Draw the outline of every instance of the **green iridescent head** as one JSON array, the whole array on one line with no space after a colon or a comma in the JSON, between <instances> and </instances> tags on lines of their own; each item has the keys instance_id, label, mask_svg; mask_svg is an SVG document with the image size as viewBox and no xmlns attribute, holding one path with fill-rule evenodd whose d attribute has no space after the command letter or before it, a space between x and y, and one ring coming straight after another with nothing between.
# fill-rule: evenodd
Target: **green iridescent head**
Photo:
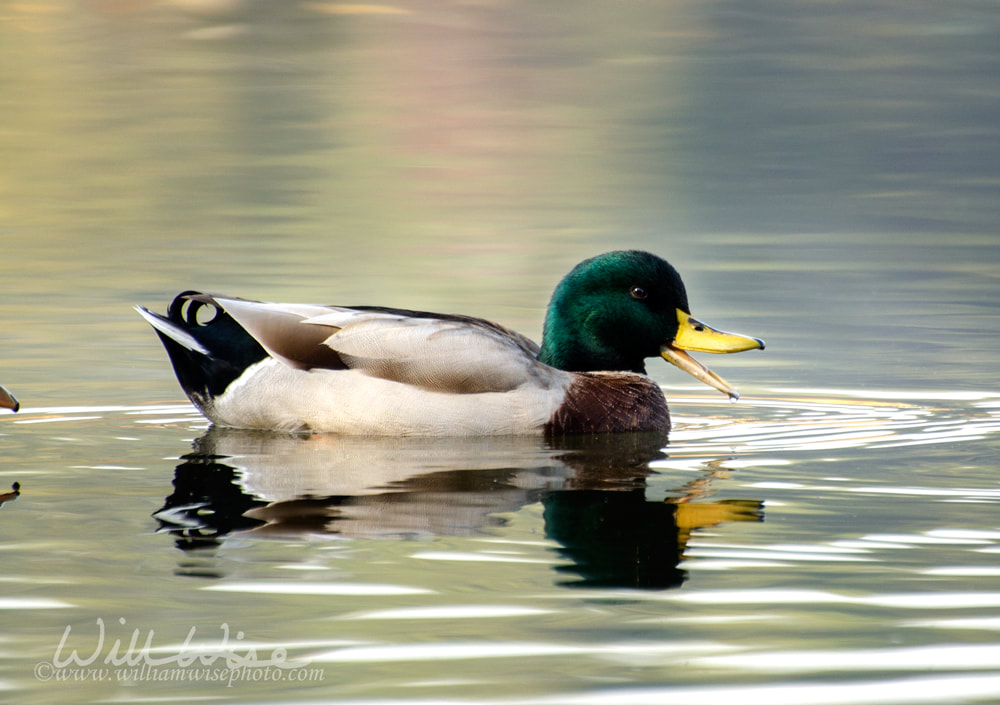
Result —
<instances>
[{"instance_id":1,"label":"green iridescent head","mask_svg":"<svg viewBox=\"0 0 1000 705\"><path fill-rule=\"evenodd\" d=\"M581 262L556 287L547 311L539 361L566 371L625 371L645 373L645 358L660 356L734 397L736 391L682 351L730 352L763 347L761 340L717 331L691 317L685 287L677 271L665 260L647 252L629 250L609 252Z\"/></svg>"}]
</instances>

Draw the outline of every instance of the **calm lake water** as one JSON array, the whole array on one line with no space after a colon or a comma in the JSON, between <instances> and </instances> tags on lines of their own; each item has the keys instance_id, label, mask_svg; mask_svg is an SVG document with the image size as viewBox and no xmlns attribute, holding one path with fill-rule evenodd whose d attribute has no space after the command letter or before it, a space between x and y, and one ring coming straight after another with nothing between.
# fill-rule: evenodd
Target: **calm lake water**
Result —
<instances>
[{"instance_id":1,"label":"calm lake water","mask_svg":"<svg viewBox=\"0 0 1000 705\"><path fill-rule=\"evenodd\" d=\"M877 2L397 3L106 0L86 3L11 3L0 8L0 380L23 402L20 414L0 413L0 493L19 482L20 495L0 505L0 698L21 703L133 703L198 698L224 703L743 704L1000 703L1000 197L1000 10L990 3ZM486 316L538 338L551 287L578 260L615 247L647 248L671 260L685 277L694 314L712 324L767 339L767 351L705 360L744 394L735 405L665 363L650 362L650 374L665 387L677 427L667 438L384 440L272 435L211 429L182 396L157 337L130 307L138 303L162 311L177 292L195 287L266 300L401 306Z\"/></svg>"}]
</instances>

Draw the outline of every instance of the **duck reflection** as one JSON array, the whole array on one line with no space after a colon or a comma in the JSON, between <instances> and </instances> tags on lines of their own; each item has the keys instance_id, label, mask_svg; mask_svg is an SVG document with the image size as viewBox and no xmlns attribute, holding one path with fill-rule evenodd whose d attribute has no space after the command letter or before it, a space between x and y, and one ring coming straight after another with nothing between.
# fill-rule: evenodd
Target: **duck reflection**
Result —
<instances>
[{"instance_id":1,"label":"duck reflection","mask_svg":"<svg viewBox=\"0 0 1000 705\"><path fill-rule=\"evenodd\" d=\"M725 469L708 466L705 475L669 493L667 500L651 501L645 497L651 461L664 457L665 437L659 434L618 434L549 440L525 437L462 439L371 439L321 435L300 436L213 428L194 442L193 452L182 457L175 471L174 491L154 515L163 531L174 536L178 547L185 551L216 546L226 534L286 536L309 534L358 538L397 538L478 535L505 524L504 516L532 503L542 502L546 536L558 544L557 550L569 563L558 567L568 586L664 588L680 585L686 575L678 566L692 530L728 522L762 520L762 503L756 500L704 501L710 482Z\"/></svg>"}]
</instances>

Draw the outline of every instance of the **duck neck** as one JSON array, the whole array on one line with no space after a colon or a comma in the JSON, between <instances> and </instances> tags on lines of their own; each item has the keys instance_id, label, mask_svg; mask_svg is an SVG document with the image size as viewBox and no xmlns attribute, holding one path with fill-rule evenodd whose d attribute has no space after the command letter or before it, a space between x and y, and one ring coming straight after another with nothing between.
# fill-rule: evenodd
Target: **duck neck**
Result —
<instances>
[{"instance_id":1,"label":"duck neck","mask_svg":"<svg viewBox=\"0 0 1000 705\"><path fill-rule=\"evenodd\" d=\"M628 371L645 374L644 358L639 355L625 356L620 349L607 344L585 326L581 328L565 325L564 317L558 309L550 308L545 319L542 344L538 354L539 361L552 367L571 372L596 371Z\"/></svg>"}]
</instances>

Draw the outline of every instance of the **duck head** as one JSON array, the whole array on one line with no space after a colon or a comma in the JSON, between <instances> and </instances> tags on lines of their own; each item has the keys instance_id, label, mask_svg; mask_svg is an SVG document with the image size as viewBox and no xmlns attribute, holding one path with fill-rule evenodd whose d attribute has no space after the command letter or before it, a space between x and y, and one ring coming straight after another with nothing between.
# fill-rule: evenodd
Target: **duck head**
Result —
<instances>
[{"instance_id":1,"label":"duck head","mask_svg":"<svg viewBox=\"0 0 1000 705\"><path fill-rule=\"evenodd\" d=\"M738 392L720 377L689 355L687 351L728 353L765 348L761 339L716 330L691 316L685 287L679 274L668 262L648 252L629 250L609 252L581 262L556 287L547 311L539 361L566 371L628 371L645 374L645 358L660 356L732 398L738 398Z\"/></svg>"}]
</instances>

